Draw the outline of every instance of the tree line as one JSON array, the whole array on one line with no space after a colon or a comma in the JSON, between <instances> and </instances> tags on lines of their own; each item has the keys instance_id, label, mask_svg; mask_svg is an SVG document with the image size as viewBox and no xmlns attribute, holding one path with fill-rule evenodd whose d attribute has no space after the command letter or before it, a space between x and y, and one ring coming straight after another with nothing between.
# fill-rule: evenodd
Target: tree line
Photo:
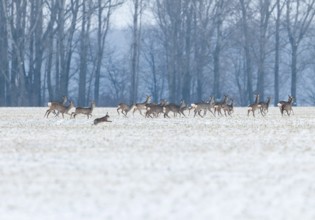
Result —
<instances>
[{"instance_id":1,"label":"tree line","mask_svg":"<svg viewBox=\"0 0 315 220\"><path fill-rule=\"evenodd\" d=\"M289 94L295 97L297 103L303 105L315 103L314 74L315 31L314 26L315 0L158 0L152 1L142 0L1 0L0 9L0 106L43 106L50 100L57 100L66 95L75 100L77 105L86 105L93 99L99 105L113 106L121 102L133 103L141 100L149 93L155 102L165 98L174 103L182 99L189 103L195 101L208 99L210 95L219 99L226 94L230 95L237 104L243 106L253 102L254 95L259 93L262 100L271 95L274 104ZM120 15L130 20L129 25L123 32L126 36L124 52L118 52L108 37L112 32L112 14L125 4L129 5L130 15ZM144 19L149 13L150 17L149 22Z\"/></svg>"}]
</instances>

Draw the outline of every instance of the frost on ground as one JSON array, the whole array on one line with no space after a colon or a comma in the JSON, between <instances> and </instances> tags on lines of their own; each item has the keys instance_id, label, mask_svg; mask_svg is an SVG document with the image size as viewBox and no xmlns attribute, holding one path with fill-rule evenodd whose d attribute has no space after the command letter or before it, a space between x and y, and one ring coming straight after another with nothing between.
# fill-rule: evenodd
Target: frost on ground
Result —
<instances>
[{"instance_id":1,"label":"frost on ground","mask_svg":"<svg viewBox=\"0 0 315 220\"><path fill-rule=\"evenodd\" d=\"M75 120L67 118L43 118L46 108L0 108L0 215L2 220L52 220L69 219L73 220L124 219L179 219L183 220L200 219L222 220L227 219L245 219L310 220L315 218L315 108L301 108L295 108L295 115L291 117L281 117L278 108L271 108L268 116L246 117L246 108L236 108L233 117L213 117L208 114L205 118L170 118L145 119L137 113L126 118L117 115L116 109L104 108L96 108L92 118L88 120L85 116L78 116ZM112 122L91 126L94 119L105 115L108 110Z\"/></svg>"}]
</instances>

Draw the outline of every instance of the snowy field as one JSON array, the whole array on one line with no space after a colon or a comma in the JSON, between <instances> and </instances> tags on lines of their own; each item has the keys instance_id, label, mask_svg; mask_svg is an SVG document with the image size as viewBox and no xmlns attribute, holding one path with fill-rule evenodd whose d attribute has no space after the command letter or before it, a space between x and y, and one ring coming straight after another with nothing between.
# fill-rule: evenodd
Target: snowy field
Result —
<instances>
[{"instance_id":1,"label":"snowy field","mask_svg":"<svg viewBox=\"0 0 315 220\"><path fill-rule=\"evenodd\" d=\"M128 220L162 220L166 219L183 220L201 219L208 220L270 220L315 220L315 108L300 108L294 108L296 115L282 118L278 108L271 108L267 116L247 117L245 108L236 108L233 117L224 117L214 118L209 114L204 118L194 117L165 119L161 117L156 119L145 119L137 113L126 118L118 116L115 108L96 108L91 120L79 115L76 119L50 117L47 119L43 117L47 108L0 108L0 220L7 220ZM112 123L92 125L93 119L105 115L108 110Z\"/></svg>"}]
</instances>

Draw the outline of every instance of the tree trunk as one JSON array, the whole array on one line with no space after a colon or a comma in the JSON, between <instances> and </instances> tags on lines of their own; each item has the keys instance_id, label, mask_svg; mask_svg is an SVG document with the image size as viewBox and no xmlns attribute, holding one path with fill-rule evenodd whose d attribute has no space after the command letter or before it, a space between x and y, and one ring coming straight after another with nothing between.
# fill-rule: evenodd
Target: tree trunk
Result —
<instances>
[{"instance_id":1,"label":"tree trunk","mask_svg":"<svg viewBox=\"0 0 315 220\"><path fill-rule=\"evenodd\" d=\"M242 13L242 20L244 39L244 44L245 56L246 64L245 71L247 78L247 92L249 103L252 103L253 101L253 97L252 78L251 57L250 52L250 42L248 30L247 15L247 11L245 5L244 0L240 0Z\"/></svg>"},{"instance_id":2,"label":"tree trunk","mask_svg":"<svg viewBox=\"0 0 315 220\"><path fill-rule=\"evenodd\" d=\"M275 60L274 79L274 105L276 106L279 101L279 63L280 39L280 19L281 13L280 4L280 0L277 0L276 4L277 4L276 8L277 8L276 26L275 35Z\"/></svg>"},{"instance_id":3,"label":"tree trunk","mask_svg":"<svg viewBox=\"0 0 315 220\"><path fill-rule=\"evenodd\" d=\"M139 33L139 20L138 22L139 16L139 0L134 0L134 7L133 22L132 39L131 54L132 52L131 63L131 99L131 103L135 103L137 100L137 86L138 68L138 62L137 64L138 59L139 47L138 43Z\"/></svg>"},{"instance_id":4,"label":"tree trunk","mask_svg":"<svg viewBox=\"0 0 315 220\"><path fill-rule=\"evenodd\" d=\"M0 55L0 67L1 65L0 72L0 106L5 106L7 103L7 97L8 91L5 91L9 88L7 88L7 84L9 77L9 69L8 62L9 64L8 51L8 37L7 26L7 22L5 14L6 7L5 0L3 3L1 0L0 5Z\"/></svg>"},{"instance_id":5,"label":"tree trunk","mask_svg":"<svg viewBox=\"0 0 315 220\"><path fill-rule=\"evenodd\" d=\"M297 90L297 52L298 46L296 45L292 45L291 64L291 96L293 96L295 100L296 103L297 99L296 101Z\"/></svg>"},{"instance_id":6,"label":"tree trunk","mask_svg":"<svg viewBox=\"0 0 315 220\"><path fill-rule=\"evenodd\" d=\"M222 30L222 26L223 22L222 17L224 2L223 0L219 0L216 4L216 11L217 9L215 20L216 39L214 52L213 53L214 76L213 93L214 97L219 98L217 97L221 97L220 74L221 76L220 69L220 62L221 50Z\"/></svg>"},{"instance_id":7,"label":"tree trunk","mask_svg":"<svg viewBox=\"0 0 315 220\"><path fill-rule=\"evenodd\" d=\"M83 13L81 29L80 46L80 60L79 81L79 88L78 105L82 106L87 105L86 94L86 87L87 67L87 59L89 34L90 24L90 11L85 7L87 7L86 2L83 2Z\"/></svg>"}]
</instances>

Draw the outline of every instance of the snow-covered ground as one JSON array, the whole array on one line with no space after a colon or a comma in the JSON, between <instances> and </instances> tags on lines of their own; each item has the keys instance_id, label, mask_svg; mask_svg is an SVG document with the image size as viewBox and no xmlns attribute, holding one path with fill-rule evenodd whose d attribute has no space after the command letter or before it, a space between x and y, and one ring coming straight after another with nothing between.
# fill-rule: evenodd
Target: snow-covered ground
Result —
<instances>
[{"instance_id":1,"label":"snow-covered ground","mask_svg":"<svg viewBox=\"0 0 315 220\"><path fill-rule=\"evenodd\" d=\"M301 108L295 108L295 115L290 117L281 117L278 108L271 108L268 116L246 117L246 108L236 108L233 117L213 117L208 114L205 118L170 118L145 119L137 113L126 118L117 115L116 108L96 108L91 120L79 115L76 120L50 117L43 118L46 108L0 108L0 220L7 220L77 220L114 219L125 220L178 219L182 220L201 219L222 220L229 219L294 220L298 219L315 220L315 108ZM105 115L108 110L112 122L92 126L93 119Z\"/></svg>"}]
</instances>

